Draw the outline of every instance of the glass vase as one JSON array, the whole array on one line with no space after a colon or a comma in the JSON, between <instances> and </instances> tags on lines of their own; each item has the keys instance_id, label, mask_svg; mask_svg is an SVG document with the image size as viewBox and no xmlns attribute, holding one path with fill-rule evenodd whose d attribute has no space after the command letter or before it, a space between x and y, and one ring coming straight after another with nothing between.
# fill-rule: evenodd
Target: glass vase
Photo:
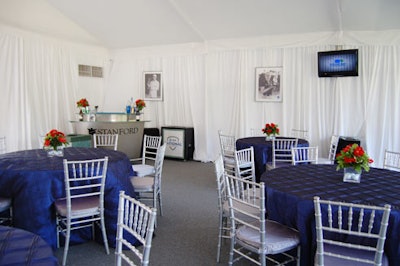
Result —
<instances>
[{"instance_id":1,"label":"glass vase","mask_svg":"<svg viewBox=\"0 0 400 266\"><path fill-rule=\"evenodd\" d=\"M361 177L362 171L358 172L352 167L348 167L343 169L345 170L344 171L343 182L360 183L361 179Z\"/></svg>"},{"instance_id":2,"label":"glass vase","mask_svg":"<svg viewBox=\"0 0 400 266\"><path fill-rule=\"evenodd\" d=\"M275 134L270 134L272 135L267 135L266 137L266 141L273 141L275 138L276 137Z\"/></svg>"},{"instance_id":3,"label":"glass vase","mask_svg":"<svg viewBox=\"0 0 400 266\"><path fill-rule=\"evenodd\" d=\"M47 153L48 157L63 157L64 155L64 147L62 146L58 146L56 147L46 147L45 149Z\"/></svg>"}]
</instances>

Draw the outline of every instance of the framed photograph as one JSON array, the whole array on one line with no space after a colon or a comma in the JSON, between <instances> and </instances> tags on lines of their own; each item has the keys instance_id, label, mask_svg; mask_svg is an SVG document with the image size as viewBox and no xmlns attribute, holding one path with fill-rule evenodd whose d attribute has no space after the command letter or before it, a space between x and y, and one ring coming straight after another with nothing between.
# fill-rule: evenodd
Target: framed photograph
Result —
<instances>
[{"instance_id":1,"label":"framed photograph","mask_svg":"<svg viewBox=\"0 0 400 266\"><path fill-rule=\"evenodd\" d=\"M281 84L282 72L282 67L257 67L255 72L256 76L256 82L255 95L256 101L273 102L282 102L282 88Z\"/></svg>"},{"instance_id":2,"label":"framed photograph","mask_svg":"<svg viewBox=\"0 0 400 266\"><path fill-rule=\"evenodd\" d=\"M153 101L162 101L163 99L162 75L162 72L157 72L152 71L148 72L144 72L143 74L143 78L145 94L144 100Z\"/></svg>"}]
</instances>

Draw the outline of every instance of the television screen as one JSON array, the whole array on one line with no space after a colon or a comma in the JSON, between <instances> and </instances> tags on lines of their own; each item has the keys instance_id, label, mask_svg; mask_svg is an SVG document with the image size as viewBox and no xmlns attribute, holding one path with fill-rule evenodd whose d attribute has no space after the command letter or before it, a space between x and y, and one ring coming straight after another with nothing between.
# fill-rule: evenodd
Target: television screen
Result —
<instances>
[{"instance_id":1,"label":"television screen","mask_svg":"<svg viewBox=\"0 0 400 266\"><path fill-rule=\"evenodd\" d=\"M333 77L354 76L358 76L358 49L349 49L351 50L346 50L324 51L318 52L318 77Z\"/></svg>"}]
</instances>

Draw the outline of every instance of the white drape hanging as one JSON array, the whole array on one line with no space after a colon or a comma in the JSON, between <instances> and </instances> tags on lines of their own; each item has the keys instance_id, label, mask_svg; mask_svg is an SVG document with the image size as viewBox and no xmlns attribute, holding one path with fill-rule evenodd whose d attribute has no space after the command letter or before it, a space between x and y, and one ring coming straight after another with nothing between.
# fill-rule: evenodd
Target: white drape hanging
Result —
<instances>
[{"instance_id":1,"label":"white drape hanging","mask_svg":"<svg viewBox=\"0 0 400 266\"><path fill-rule=\"evenodd\" d=\"M386 44L384 40L368 43L373 34L349 34L343 33L343 49L359 48L359 77L329 78L318 78L316 57L318 51L337 48L330 42L336 35L322 34L320 39L315 36L308 42L306 37L298 42L283 38L287 42L280 46L278 42L268 45L269 39L260 38L258 45L254 43L248 47L233 44L224 48L220 43L212 47L212 43L188 46L183 50L181 44L174 53L164 53L160 50L152 55L150 47L146 53L138 55L137 51L123 50L114 53L112 61L106 67L105 91L99 90L98 95L105 95L101 106L103 111L122 111L128 99L144 97L143 71L161 71L163 75L164 101L150 101L145 110L145 119L150 120L149 127L176 126L193 126L195 131L195 160L212 161L219 152L218 129L240 137L249 136L251 128L260 130L267 121L279 124L283 135L289 134L291 128L309 129L311 144L319 146L322 153L326 153L330 136L336 134L359 138L377 166L382 165L384 148L400 151L400 143L396 135L399 130L400 110L397 101L400 97L400 43ZM37 136L53 128L68 131L72 130L70 122L76 111L77 95L87 97L97 92L94 87L78 88L79 83L76 54L70 47L37 38L25 38L2 32L0 38L0 109L1 135L8 136L9 150L34 148L38 145ZM255 101L255 67L283 67L282 83L283 101L276 103ZM398 40L388 33L389 39ZM103 55L98 55L100 62Z\"/></svg>"},{"instance_id":2,"label":"white drape hanging","mask_svg":"<svg viewBox=\"0 0 400 266\"><path fill-rule=\"evenodd\" d=\"M1 121L3 134L7 135L8 151L35 148L40 148L39 138L55 127L67 134L72 132L72 126L70 122L73 113L72 109L76 99L75 94L77 86L77 66L68 50L55 44L35 39L25 39L7 34L0 34L0 83L2 95L0 102L1 108Z\"/></svg>"}]
</instances>

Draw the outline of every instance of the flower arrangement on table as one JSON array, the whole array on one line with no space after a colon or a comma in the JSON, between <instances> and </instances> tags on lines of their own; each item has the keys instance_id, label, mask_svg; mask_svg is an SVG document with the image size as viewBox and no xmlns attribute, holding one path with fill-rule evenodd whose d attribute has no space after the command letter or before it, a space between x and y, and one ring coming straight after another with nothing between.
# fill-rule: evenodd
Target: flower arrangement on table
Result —
<instances>
[{"instance_id":1,"label":"flower arrangement on table","mask_svg":"<svg viewBox=\"0 0 400 266\"><path fill-rule=\"evenodd\" d=\"M138 99L135 101L136 109L138 112L142 111L145 106L146 108L146 104L144 100L142 99Z\"/></svg>"},{"instance_id":2,"label":"flower arrangement on table","mask_svg":"<svg viewBox=\"0 0 400 266\"><path fill-rule=\"evenodd\" d=\"M89 103L87 99L85 98L83 98L76 102L78 108L80 109L79 114L80 115L79 120L82 121L83 119L83 114L89 114L90 110L89 109Z\"/></svg>"},{"instance_id":3,"label":"flower arrangement on table","mask_svg":"<svg viewBox=\"0 0 400 266\"><path fill-rule=\"evenodd\" d=\"M368 154L366 153L362 147L355 143L354 144L350 144L345 147L341 150L340 154L337 155L336 160L338 164L337 166L337 170L347 168L354 168L354 169L357 173L361 173L362 169L363 169L367 172L368 172L370 168L369 163L373 163L373 159L369 158Z\"/></svg>"},{"instance_id":4,"label":"flower arrangement on table","mask_svg":"<svg viewBox=\"0 0 400 266\"><path fill-rule=\"evenodd\" d=\"M279 129L277 124L271 123L267 123L266 125L265 123L265 127L262 130L262 132L268 136L274 135L272 136L279 135Z\"/></svg>"},{"instance_id":5,"label":"flower arrangement on table","mask_svg":"<svg viewBox=\"0 0 400 266\"><path fill-rule=\"evenodd\" d=\"M66 137L64 133L55 129L53 129L47 133L44 140L44 148L48 150L48 155L51 156L63 156L63 152L61 148L65 145L69 144L68 143Z\"/></svg>"},{"instance_id":6,"label":"flower arrangement on table","mask_svg":"<svg viewBox=\"0 0 400 266\"><path fill-rule=\"evenodd\" d=\"M89 107L89 103L87 99L85 98L83 98L78 101L77 102L77 106L78 108L82 108Z\"/></svg>"},{"instance_id":7,"label":"flower arrangement on table","mask_svg":"<svg viewBox=\"0 0 400 266\"><path fill-rule=\"evenodd\" d=\"M45 147L50 147L54 149L55 150L60 146L67 145L68 143L66 137L64 133L55 129L53 129L47 133L45 137L44 144Z\"/></svg>"}]
</instances>

